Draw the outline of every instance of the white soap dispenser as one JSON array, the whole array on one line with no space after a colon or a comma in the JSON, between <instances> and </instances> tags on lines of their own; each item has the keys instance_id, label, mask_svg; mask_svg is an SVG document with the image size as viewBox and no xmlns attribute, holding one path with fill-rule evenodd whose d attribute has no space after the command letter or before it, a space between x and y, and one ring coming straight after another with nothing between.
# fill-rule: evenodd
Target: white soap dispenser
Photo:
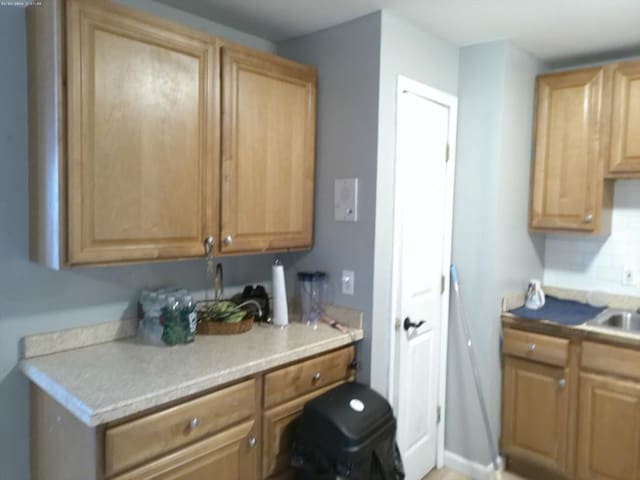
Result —
<instances>
[{"instance_id":1,"label":"white soap dispenser","mask_svg":"<svg viewBox=\"0 0 640 480\"><path fill-rule=\"evenodd\" d=\"M529 283L527 290L526 296L525 307L529 309L535 310L539 309L543 307L545 303L545 295L542 289L541 281L536 279L532 279Z\"/></svg>"}]
</instances>

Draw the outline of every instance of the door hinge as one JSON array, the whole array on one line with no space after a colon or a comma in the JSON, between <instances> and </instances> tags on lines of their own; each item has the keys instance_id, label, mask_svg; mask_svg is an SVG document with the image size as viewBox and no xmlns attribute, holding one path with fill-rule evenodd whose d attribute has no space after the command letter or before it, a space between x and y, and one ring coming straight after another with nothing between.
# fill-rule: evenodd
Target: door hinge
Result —
<instances>
[{"instance_id":1,"label":"door hinge","mask_svg":"<svg viewBox=\"0 0 640 480\"><path fill-rule=\"evenodd\" d=\"M437 408L437 423L438 425L441 421L441 410L442 410L440 405L438 405Z\"/></svg>"},{"instance_id":2,"label":"door hinge","mask_svg":"<svg viewBox=\"0 0 640 480\"><path fill-rule=\"evenodd\" d=\"M448 162L450 157L450 146L447 142L446 148L445 161Z\"/></svg>"},{"instance_id":3,"label":"door hinge","mask_svg":"<svg viewBox=\"0 0 640 480\"><path fill-rule=\"evenodd\" d=\"M441 275L441 294L444 294L445 290L445 282L446 280L444 275Z\"/></svg>"}]
</instances>

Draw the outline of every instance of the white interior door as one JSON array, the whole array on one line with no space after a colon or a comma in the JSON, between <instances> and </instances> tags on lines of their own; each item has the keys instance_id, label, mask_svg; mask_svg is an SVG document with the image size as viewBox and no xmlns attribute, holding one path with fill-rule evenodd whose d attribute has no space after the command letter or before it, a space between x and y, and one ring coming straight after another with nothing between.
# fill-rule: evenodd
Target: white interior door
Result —
<instances>
[{"instance_id":1,"label":"white interior door","mask_svg":"<svg viewBox=\"0 0 640 480\"><path fill-rule=\"evenodd\" d=\"M451 107L414 89L400 89L398 100L397 125L395 233L395 250L396 328L395 394L398 423L398 440L408 480L418 480L436 466L438 438L438 409L443 361L441 356L443 328L445 290L450 252L450 237L451 219L448 213L447 162L450 134Z\"/></svg>"}]
</instances>

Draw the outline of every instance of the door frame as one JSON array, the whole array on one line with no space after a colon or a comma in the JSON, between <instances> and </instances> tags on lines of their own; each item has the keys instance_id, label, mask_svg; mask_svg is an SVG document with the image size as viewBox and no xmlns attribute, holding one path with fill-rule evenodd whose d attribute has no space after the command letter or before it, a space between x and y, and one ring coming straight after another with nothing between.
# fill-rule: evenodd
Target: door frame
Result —
<instances>
[{"instance_id":1,"label":"door frame","mask_svg":"<svg viewBox=\"0 0 640 480\"><path fill-rule=\"evenodd\" d=\"M396 131L394 194L394 216L392 282L391 297L391 321L389 325L389 354L390 363L388 383L389 387L389 396L396 411L398 407L398 387L396 383L396 375L398 334L402 334L401 320L398 316L400 298L399 285L400 277L399 264L400 254L399 221L397 194L399 187L397 183L399 169L397 132L400 109L400 100L405 91L428 99L449 108L450 113L448 138L449 150L449 158L446 165L445 192L444 237L442 271L444 278L444 291L441 296L441 320L439 352L438 387L438 404L440 408L440 421L437 426L436 455L436 467L441 468L444 463L444 441L446 410L446 385L450 284L450 271L452 245L453 208L456 147L456 137L458 98L399 74L397 84L396 115L395 127Z\"/></svg>"}]
</instances>

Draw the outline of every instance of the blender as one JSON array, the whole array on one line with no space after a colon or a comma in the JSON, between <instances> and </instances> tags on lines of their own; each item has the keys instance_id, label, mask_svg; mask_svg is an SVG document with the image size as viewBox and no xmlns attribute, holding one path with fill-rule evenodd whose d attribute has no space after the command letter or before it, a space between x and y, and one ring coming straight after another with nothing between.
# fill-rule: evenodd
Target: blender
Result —
<instances>
[{"instance_id":1,"label":"blender","mask_svg":"<svg viewBox=\"0 0 640 480\"><path fill-rule=\"evenodd\" d=\"M326 278L327 276L325 272L299 272L297 275L298 281L299 299L301 319L302 322L316 329L318 321L324 313L324 307L326 298L327 283Z\"/></svg>"}]
</instances>

